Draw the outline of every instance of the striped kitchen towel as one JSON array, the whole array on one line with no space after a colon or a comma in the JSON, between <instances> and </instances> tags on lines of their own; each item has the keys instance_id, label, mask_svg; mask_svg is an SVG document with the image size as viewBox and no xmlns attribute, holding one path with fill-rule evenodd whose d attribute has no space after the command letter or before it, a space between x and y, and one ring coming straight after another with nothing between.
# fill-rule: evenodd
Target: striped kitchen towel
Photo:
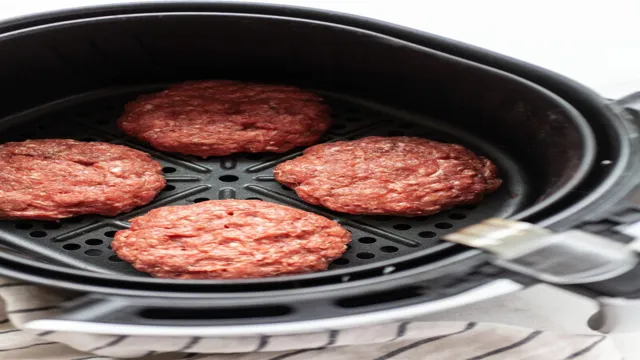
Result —
<instances>
[{"instance_id":1,"label":"striped kitchen towel","mask_svg":"<svg viewBox=\"0 0 640 360\"><path fill-rule=\"evenodd\" d=\"M573 359L580 360L621 360L610 339L600 335L570 335L496 324L453 322L406 322L288 336L265 336L226 338L186 337L149 337L82 334L82 328L76 332L34 332L20 329L27 321L54 316L59 310L59 304L75 295L57 290L0 278L0 359L15 360L95 360L134 358L149 360L324 360L346 359L363 360L539 360Z\"/></svg>"}]
</instances>

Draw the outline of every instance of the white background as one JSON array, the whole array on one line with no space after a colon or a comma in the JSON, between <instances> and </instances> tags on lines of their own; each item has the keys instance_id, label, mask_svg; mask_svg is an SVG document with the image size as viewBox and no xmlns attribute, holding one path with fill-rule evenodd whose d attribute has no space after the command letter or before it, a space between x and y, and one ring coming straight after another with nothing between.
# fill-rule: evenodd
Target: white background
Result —
<instances>
[{"instance_id":1,"label":"white background","mask_svg":"<svg viewBox=\"0 0 640 360\"><path fill-rule=\"evenodd\" d=\"M589 0L474 0L409 1L405 0L388 1L360 0L296 0L262 1L253 2L272 2L322 8L370 17L426 31L486 48L545 67L575 79L608 97L615 98L640 90L640 0L593 1ZM529 327L575 332L589 331L584 322L596 308L593 302L569 293L542 285L529 290L487 302L431 316L431 320L468 320L500 322ZM55 9L130 1L52 0L0 0L0 19ZM628 359L640 359L640 336L627 336L616 339Z\"/></svg>"}]
</instances>

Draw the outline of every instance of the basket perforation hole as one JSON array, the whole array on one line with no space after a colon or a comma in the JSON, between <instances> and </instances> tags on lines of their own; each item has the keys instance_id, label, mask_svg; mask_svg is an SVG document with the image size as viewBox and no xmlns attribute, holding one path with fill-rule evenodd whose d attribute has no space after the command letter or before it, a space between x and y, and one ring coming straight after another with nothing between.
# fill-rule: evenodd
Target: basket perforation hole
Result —
<instances>
[{"instance_id":1,"label":"basket perforation hole","mask_svg":"<svg viewBox=\"0 0 640 360\"><path fill-rule=\"evenodd\" d=\"M169 184L170 185L166 185L164 189L162 191L168 192L171 191L175 190L177 188L173 185Z\"/></svg>"},{"instance_id":2,"label":"basket perforation hole","mask_svg":"<svg viewBox=\"0 0 640 360\"><path fill-rule=\"evenodd\" d=\"M30 236L36 238L40 238L48 236L46 235L48 234L44 231L33 231L29 233Z\"/></svg>"},{"instance_id":3,"label":"basket perforation hole","mask_svg":"<svg viewBox=\"0 0 640 360\"><path fill-rule=\"evenodd\" d=\"M376 239L372 237L362 237L358 239L358 242L366 244L371 244L376 242Z\"/></svg>"},{"instance_id":4,"label":"basket perforation hole","mask_svg":"<svg viewBox=\"0 0 640 360\"><path fill-rule=\"evenodd\" d=\"M254 200L263 201L263 199L256 197L248 197L250 198L246 198L246 200Z\"/></svg>"},{"instance_id":5,"label":"basket perforation hole","mask_svg":"<svg viewBox=\"0 0 640 360\"><path fill-rule=\"evenodd\" d=\"M348 259L344 258L341 258L334 260L332 263L336 265L345 265L349 264L350 261Z\"/></svg>"},{"instance_id":6,"label":"basket perforation hole","mask_svg":"<svg viewBox=\"0 0 640 360\"><path fill-rule=\"evenodd\" d=\"M289 191L293 191L292 189L284 185L283 185L280 187L284 190Z\"/></svg>"},{"instance_id":7,"label":"basket perforation hole","mask_svg":"<svg viewBox=\"0 0 640 360\"><path fill-rule=\"evenodd\" d=\"M114 237L117 231L113 230L109 230L111 231L106 231L104 234L105 237L109 237L110 238Z\"/></svg>"},{"instance_id":8,"label":"basket perforation hole","mask_svg":"<svg viewBox=\"0 0 640 360\"><path fill-rule=\"evenodd\" d=\"M199 197L201 198L197 198L193 200L194 203L198 203L210 200L209 198L203 197Z\"/></svg>"},{"instance_id":9,"label":"basket perforation hole","mask_svg":"<svg viewBox=\"0 0 640 360\"><path fill-rule=\"evenodd\" d=\"M423 231L418 234L419 237L424 238L435 238L437 235L438 234L432 231Z\"/></svg>"},{"instance_id":10,"label":"basket perforation hole","mask_svg":"<svg viewBox=\"0 0 640 360\"><path fill-rule=\"evenodd\" d=\"M163 173L173 173L177 171L177 169L173 167L165 167L162 169Z\"/></svg>"},{"instance_id":11,"label":"basket perforation hole","mask_svg":"<svg viewBox=\"0 0 640 360\"><path fill-rule=\"evenodd\" d=\"M71 251L77 250L81 248L81 246L77 244L69 243L71 244L66 244L62 246L63 249Z\"/></svg>"},{"instance_id":12,"label":"basket perforation hole","mask_svg":"<svg viewBox=\"0 0 640 360\"><path fill-rule=\"evenodd\" d=\"M48 222L43 224L43 228L49 230L56 230L61 228L62 226L62 224L57 222Z\"/></svg>"},{"instance_id":13,"label":"basket perforation hole","mask_svg":"<svg viewBox=\"0 0 640 360\"><path fill-rule=\"evenodd\" d=\"M436 223L434 226L439 229L449 229L453 227L454 226L450 223L446 222L438 222L440 223Z\"/></svg>"},{"instance_id":14,"label":"basket perforation hole","mask_svg":"<svg viewBox=\"0 0 640 360\"><path fill-rule=\"evenodd\" d=\"M375 254L367 252L361 252L356 255L357 258L361 259L365 259L365 260L369 259L373 259L375 256Z\"/></svg>"},{"instance_id":15,"label":"basket perforation hole","mask_svg":"<svg viewBox=\"0 0 640 360\"><path fill-rule=\"evenodd\" d=\"M99 245L103 244L103 240L97 239L89 239L85 241L85 244L93 246Z\"/></svg>"},{"instance_id":16,"label":"basket perforation hole","mask_svg":"<svg viewBox=\"0 0 640 360\"><path fill-rule=\"evenodd\" d=\"M448 214L448 218L454 220L462 220L466 218L467 216L465 214L457 213L453 213L449 215Z\"/></svg>"},{"instance_id":17,"label":"basket perforation hole","mask_svg":"<svg viewBox=\"0 0 640 360\"><path fill-rule=\"evenodd\" d=\"M13 226L17 229L24 230L27 230L33 228L34 226L33 224L25 222L20 222L18 223L17 223Z\"/></svg>"},{"instance_id":18,"label":"basket perforation hole","mask_svg":"<svg viewBox=\"0 0 640 360\"><path fill-rule=\"evenodd\" d=\"M408 224L400 223L402 224L395 224L393 227L394 229L399 230L407 230L411 229L411 226Z\"/></svg>"},{"instance_id":19,"label":"basket perforation hole","mask_svg":"<svg viewBox=\"0 0 640 360\"><path fill-rule=\"evenodd\" d=\"M223 175L219 177L219 181L220 180L224 182L234 182L239 180L239 177L234 175Z\"/></svg>"},{"instance_id":20,"label":"basket perforation hole","mask_svg":"<svg viewBox=\"0 0 640 360\"><path fill-rule=\"evenodd\" d=\"M124 261L115 255L113 255L109 257L108 260L112 262L122 262Z\"/></svg>"},{"instance_id":21,"label":"basket perforation hole","mask_svg":"<svg viewBox=\"0 0 640 360\"><path fill-rule=\"evenodd\" d=\"M98 256L102 255L102 251L98 249L90 249L86 251L85 250L85 255L92 256Z\"/></svg>"},{"instance_id":22,"label":"basket perforation hole","mask_svg":"<svg viewBox=\"0 0 640 360\"><path fill-rule=\"evenodd\" d=\"M397 247L393 246L384 246L380 248L380 251L387 253L394 253L398 251L399 249Z\"/></svg>"}]
</instances>

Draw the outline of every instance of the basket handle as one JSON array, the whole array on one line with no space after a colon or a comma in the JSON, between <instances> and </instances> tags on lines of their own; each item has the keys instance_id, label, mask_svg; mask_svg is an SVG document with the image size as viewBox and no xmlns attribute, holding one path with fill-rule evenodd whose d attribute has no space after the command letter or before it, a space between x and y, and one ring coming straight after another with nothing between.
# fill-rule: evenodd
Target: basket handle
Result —
<instances>
[{"instance_id":1,"label":"basket handle","mask_svg":"<svg viewBox=\"0 0 640 360\"><path fill-rule=\"evenodd\" d=\"M24 324L27 329L42 331L52 331L139 336L173 336L220 337L298 334L329 330L335 330L415 319L417 317L481 301L520 290L524 286L510 279L497 279L458 294L431 301L426 301L379 311L345 312L340 316L329 318L318 317L311 320L300 319L298 311L303 310L322 313L324 305L318 302L306 304L303 309L293 309L283 305L271 304L260 304L259 299L244 303L236 301L222 302L203 299L177 299L87 295L66 304L64 312L53 318L33 320Z\"/></svg>"}]
</instances>

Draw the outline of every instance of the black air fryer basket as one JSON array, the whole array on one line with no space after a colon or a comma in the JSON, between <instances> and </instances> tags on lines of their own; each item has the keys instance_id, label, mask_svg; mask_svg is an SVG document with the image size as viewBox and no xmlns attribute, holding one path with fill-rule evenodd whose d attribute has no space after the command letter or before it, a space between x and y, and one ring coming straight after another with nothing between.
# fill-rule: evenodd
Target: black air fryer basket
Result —
<instances>
[{"instance_id":1,"label":"black air fryer basket","mask_svg":"<svg viewBox=\"0 0 640 360\"><path fill-rule=\"evenodd\" d=\"M40 138L66 138L122 144L151 153L163 165L168 185L153 203L117 217L83 216L56 222L0 221L0 239L6 248L0 252L0 273L6 276L87 293L67 305L61 317L32 325L36 328L64 329L83 321L83 331L172 334L172 329L192 329L194 334L236 335L303 332L323 328L339 328L407 318L515 290L536 281L490 265L490 254L441 240L442 236L493 216L529 222L558 231L576 227L628 243L632 238L615 230L622 224L640 220L632 191L638 181L638 160L630 155L638 150L636 120L623 106L633 106L632 97L624 104L606 101L578 84L550 72L499 55L430 35L371 20L332 12L256 4L167 2L103 7L41 15L0 23L0 93L0 142ZM461 144L495 161L505 185L476 206L457 208L427 217L351 216L305 204L291 191L274 182L273 166L300 153L300 149L286 154L244 154L206 159L158 152L120 132L114 125L125 104L141 94L157 91L175 82L202 79L231 79L293 84L320 93L331 107L335 124L322 141L351 139L372 135L408 135ZM263 279L211 281L153 279L117 258L108 245L115 232L128 226L128 220L158 206L199 202L210 199L259 199L308 210L335 219L354 234L348 251L325 272ZM640 289L632 271L614 280L571 288L586 294L634 297Z\"/></svg>"}]
</instances>

